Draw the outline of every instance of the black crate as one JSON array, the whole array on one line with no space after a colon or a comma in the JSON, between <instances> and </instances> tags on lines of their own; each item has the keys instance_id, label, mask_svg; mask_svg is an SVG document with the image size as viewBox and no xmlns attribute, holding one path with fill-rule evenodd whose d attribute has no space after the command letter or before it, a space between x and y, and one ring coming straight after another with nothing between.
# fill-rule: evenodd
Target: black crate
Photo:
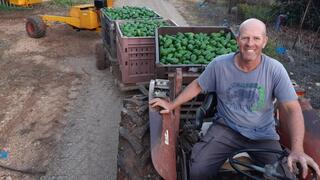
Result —
<instances>
[{"instance_id":1,"label":"black crate","mask_svg":"<svg viewBox=\"0 0 320 180\"><path fill-rule=\"evenodd\" d=\"M103 13L102 14L102 10L100 14L101 24L101 36L102 34L103 43L107 50L109 50L110 54L113 57L111 58L115 58L117 57L116 53L116 32L114 26L115 21L110 20L110 18Z\"/></svg>"}]
</instances>

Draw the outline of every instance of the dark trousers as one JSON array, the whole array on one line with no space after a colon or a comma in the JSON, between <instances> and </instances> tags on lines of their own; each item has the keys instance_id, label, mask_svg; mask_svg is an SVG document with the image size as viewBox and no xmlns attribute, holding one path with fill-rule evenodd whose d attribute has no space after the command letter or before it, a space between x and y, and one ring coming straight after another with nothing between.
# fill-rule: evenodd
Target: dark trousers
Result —
<instances>
[{"instance_id":1,"label":"dark trousers","mask_svg":"<svg viewBox=\"0 0 320 180\"><path fill-rule=\"evenodd\" d=\"M190 180L205 180L214 179L218 172L220 168L224 163L229 156L236 151L246 148L265 148L278 150L282 149L278 141L272 140L261 140L257 141L251 140L245 137L239 133L228 127L224 125L217 123L213 123L210 127L204 137L197 143L193 146L191 158L190 169ZM257 153L253 154L249 154L251 158L259 163L265 164L269 164L274 163L277 159L277 155L268 153Z\"/></svg>"}]
</instances>

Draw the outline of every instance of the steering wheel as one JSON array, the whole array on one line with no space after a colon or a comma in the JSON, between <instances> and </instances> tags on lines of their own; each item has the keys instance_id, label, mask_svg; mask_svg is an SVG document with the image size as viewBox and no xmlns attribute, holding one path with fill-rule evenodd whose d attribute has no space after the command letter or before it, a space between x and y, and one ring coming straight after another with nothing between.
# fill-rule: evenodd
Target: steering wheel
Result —
<instances>
[{"instance_id":1,"label":"steering wheel","mask_svg":"<svg viewBox=\"0 0 320 180\"><path fill-rule=\"evenodd\" d=\"M277 172L278 167L281 165L283 159L289 155L289 153L285 150L281 150L267 149L263 148L261 149L243 149L235 152L228 158L230 164L234 170L241 174L251 178L255 180L272 179L288 180L292 180L291 178L287 177L282 173ZM265 153L276 154L280 155L276 162L272 164L267 164L263 166L261 166L242 161L235 158L236 155L244 152L251 153ZM239 168L241 167L245 167L250 170L263 174L265 178L262 178L255 175L250 174ZM314 169L309 167L312 171L312 180L317 180L317 175Z\"/></svg>"}]
</instances>

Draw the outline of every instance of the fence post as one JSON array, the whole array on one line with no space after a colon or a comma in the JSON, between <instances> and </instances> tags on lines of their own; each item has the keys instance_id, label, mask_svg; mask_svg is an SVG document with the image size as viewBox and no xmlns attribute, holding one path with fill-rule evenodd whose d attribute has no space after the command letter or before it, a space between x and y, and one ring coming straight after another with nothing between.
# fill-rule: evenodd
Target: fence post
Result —
<instances>
[{"instance_id":1,"label":"fence post","mask_svg":"<svg viewBox=\"0 0 320 180\"><path fill-rule=\"evenodd\" d=\"M299 30L294 42L294 45L293 43L292 49L294 49L297 41L299 39L301 32L303 23L305 19L305 17L307 13L312 0L309 0L303 16L301 20Z\"/></svg>"}]
</instances>

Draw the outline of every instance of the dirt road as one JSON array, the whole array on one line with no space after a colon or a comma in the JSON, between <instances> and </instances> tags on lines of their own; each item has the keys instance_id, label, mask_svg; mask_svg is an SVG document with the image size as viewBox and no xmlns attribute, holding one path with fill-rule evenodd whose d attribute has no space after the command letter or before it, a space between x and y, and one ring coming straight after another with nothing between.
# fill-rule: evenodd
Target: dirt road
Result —
<instances>
[{"instance_id":1,"label":"dirt road","mask_svg":"<svg viewBox=\"0 0 320 180\"><path fill-rule=\"evenodd\" d=\"M57 25L48 29L46 37L39 39L32 39L27 36L24 29L24 18L36 14L63 14L64 9L54 10L37 8L28 10L18 11L0 12L1 23L0 28L0 120L0 149L5 148L9 149L9 159L0 159L0 165L5 165L16 169L25 170L29 172L40 171L46 171L46 175L40 179L116 179L116 162L118 135L118 124L120 117L121 99L125 94L120 92L114 84L114 80L109 70L101 71L96 70L95 66L94 45L101 40L99 33L84 31L77 32L65 25ZM146 6L156 11L165 17L170 18L180 25L186 25L185 21L168 1L151 1L145 2L141 0L125 1L115 1L115 6L129 5ZM32 179L39 178L39 176L23 174L0 169L0 179Z\"/></svg>"},{"instance_id":2,"label":"dirt road","mask_svg":"<svg viewBox=\"0 0 320 180\"><path fill-rule=\"evenodd\" d=\"M88 82L81 89L74 102L73 108L67 115L68 122L61 140L55 153L54 158L49 164L47 175L43 179L110 179L114 179L116 170L116 160L118 136L118 122L120 118L120 103L122 95L114 85L112 75L108 72L100 72L95 69L92 57L88 58L81 58L71 61L71 66L80 66L78 70L83 71L87 74Z\"/></svg>"}]
</instances>

